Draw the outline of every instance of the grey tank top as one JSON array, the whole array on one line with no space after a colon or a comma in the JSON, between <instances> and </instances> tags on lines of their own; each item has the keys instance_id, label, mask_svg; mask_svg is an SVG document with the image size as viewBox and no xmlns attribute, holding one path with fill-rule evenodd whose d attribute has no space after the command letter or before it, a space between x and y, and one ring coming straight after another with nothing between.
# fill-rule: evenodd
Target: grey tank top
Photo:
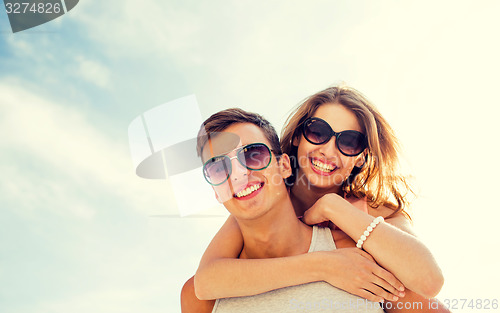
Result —
<instances>
[{"instance_id":1,"label":"grey tank top","mask_svg":"<svg viewBox=\"0 0 500 313\"><path fill-rule=\"evenodd\" d=\"M378 303L364 299L337 288L325 282L313 282L305 284L277 289L257 295L251 296L218 299L215 303L212 313L274 313L281 312L285 313L292 312L348 312L352 313L371 312L384 312ZM308 252L321 251L328 251L335 250L336 246L329 228L314 226L310 248Z\"/></svg>"}]
</instances>

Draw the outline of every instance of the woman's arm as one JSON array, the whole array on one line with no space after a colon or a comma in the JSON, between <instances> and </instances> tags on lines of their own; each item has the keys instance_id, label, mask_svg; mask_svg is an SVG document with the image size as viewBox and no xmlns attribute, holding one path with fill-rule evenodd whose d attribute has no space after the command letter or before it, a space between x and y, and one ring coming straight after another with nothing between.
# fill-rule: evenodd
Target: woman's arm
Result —
<instances>
[{"instance_id":1,"label":"woman's arm","mask_svg":"<svg viewBox=\"0 0 500 313\"><path fill-rule=\"evenodd\" d=\"M409 289L428 298L434 297L440 290L444 281L441 271L432 255L425 245L412 234L411 227L406 218L401 215L397 215L378 225L371 233L363 245L363 250L367 251L375 260L378 264L392 273ZM304 221L309 224L315 224L323 221L330 220L356 242L373 220L373 216L358 209L337 194L327 194L318 200L304 215ZM380 206L375 214L386 216L393 210Z\"/></svg>"},{"instance_id":2,"label":"woman's arm","mask_svg":"<svg viewBox=\"0 0 500 313\"><path fill-rule=\"evenodd\" d=\"M243 247L243 237L236 221L231 215L210 243L202 258L194 279L195 292L197 297L202 300L216 299L220 298L253 295L279 288L320 280L317 263L317 259L306 254L285 258L261 259L237 259Z\"/></svg>"},{"instance_id":3,"label":"woman's arm","mask_svg":"<svg viewBox=\"0 0 500 313\"><path fill-rule=\"evenodd\" d=\"M399 295L399 289L404 286L390 273L376 264L367 253L358 249L342 249L326 252L316 252L280 258L264 259L236 259L240 254L243 244L241 233L237 224L233 217L230 217L215 236L203 256L194 279L195 290L197 298L204 300L228 297L245 296L257 294L280 288L316 281L326 281L333 285L346 291L373 301L379 301L383 298L392 300L394 295ZM392 294L380 288L376 289L377 285L383 285L385 289L389 290ZM373 294L366 291L374 289Z\"/></svg>"}]
</instances>

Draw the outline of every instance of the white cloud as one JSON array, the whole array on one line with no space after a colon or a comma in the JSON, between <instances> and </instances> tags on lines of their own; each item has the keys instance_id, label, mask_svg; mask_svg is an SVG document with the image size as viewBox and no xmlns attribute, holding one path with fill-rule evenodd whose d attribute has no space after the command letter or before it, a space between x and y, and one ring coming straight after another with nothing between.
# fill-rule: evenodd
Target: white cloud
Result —
<instances>
[{"instance_id":1,"label":"white cloud","mask_svg":"<svg viewBox=\"0 0 500 313\"><path fill-rule=\"evenodd\" d=\"M90 60L82 56L76 58L79 65L78 70L82 78L95 85L102 88L108 88L110 81L110 72L107 67L95 60Z\"/></svg>"},{"instance_id":2,"label":"white cloud","mask_svg":"<svg viewBox=\"0 0 500 313\"><path fill-rule=\"evenodd\" d=\"M465 295L463 286L479 286L475 292L486 294L496 287L478 283L489 277L497 278L493 263L496 258L488 243L477 244L477 238L494 238L497 205L490 200L498 173L489 148L495 138L476 136L469 130L481 129L486 134L496 134L495 106L499 48L496 40L498 2L486 2L470 4L425 2L408 4L385 2L353 4L323 1L319 6L295 6L285 2L264 7L243 1L225 5L211 3L195 5L166 2L124 0L120 1L83 1L62 21L79 20L82 33L91 38L74 49L89 49L101 53L114 62L111 71L103 59L80 56L76 67L61 67L75 70L75 84L83 79L103 88L109 88L112 74L118 69L128 74L129 64L148 69L149 64L156 64L149 74L136 78L151 81L176 66L182 73L169 74L172 80L183 79L195 90L205 115L229 106L241 106L264 114L279 128L287 111L302 98L340 79L346 80L373 99L404 141L424 194L415 211L419 232L437 256L449 281L442 295L453 297ZM134 174L127 146L95 126L89 116L63 102L41 97L21 84L22 76L17 82L0 81L0 145L2 205L16 205L12 212L26 217L29 224L34 216L61 216L78 222L69 237L81 237L93 244L80 250L62 251L101 266L96 272L88 270L76 276L84 281L87 275L94 277L89 288L58 301L44 301L43 308L52 312L76 311L81 304L81 312L140 311L149 300L147 292L161 298L164 285L147 288L148 281L141 281L140 290L132 288L133 282L123 280L134 266L142 271L133 275L133 280L140 280L141 273L162 273L169 278L164 296L178 308L178 288L187 275L192 274L202 250L218 226L216 220L209 220L209 226L196 220L154 219L160 230L133 245L109 239L141 234L143 229L132 231L142 220L105 232L92 223L109 211L123 209L124 215L135 209L138 218L148 214L177 214L169 206L170 191L163 182L139 179ZM64 86L54 62L58 55L39 54L55 37L45 36L29 37L9 36L8 42L19 62L29 60L29 72ZM109 283L99 288L97 275L106 274ZM467 148L470 142L479 144L483 155ZM102 263L98 262L102 251L110 251L111 256ZM123 221L124 217L112 211L110 220ZM478 270L475 258L489 259ZM43 234L45 224L31 226ZM119 305L121 294L130 299ZM464 263L471 274L464 276ZM441 140L453 146L446 150ZM465 160L474 166L464 167ZM58 247L60 242L46 243ZM119 85L124 77L116 77ZM140 247L146 242L152 246Z\"/></svg>"},{"instance_id":3,"label":"white cloud","mask_svg":"<svg viewBox=\"0 0 500 313\"><path fill-rule=\"evenodd\" d=\"M30 42L28 38L20 38L12 36L6 36L6 41L10 47L13 51L16 51L17 55L25 55L23 56L32 55L34 52L34 48L32 44Z\"/></svg>"},{"instance_id":4,"label":"white cloud","mask_svg":"<svg viewBox=\"0 0 500 313\"><path fill-rule=\"evenodd\" d=\"M74 18L80 21L88 32L89 37L95 42L104 44L103 48L107 50L108 54L114 57L128 55L132 52L150 56L161 57L170 52L177 52L184 54L191 49L198 47L197 39L200 28L200 16L185 7L168 2L160 2L152 0L141 1L139 6L136 1L125 0L118 2L79 2L78 11L74 13ZM117 16L121 18L113 18Z\"/></svg>"},{"instance_id":5,"label":"white cloud","mask_svg":"<svg viewBox=\"0 0 500 313\"><path fill-rule=\"evenodd\" d=\"M3 247L15 245L17 253L1 261L1 268L10 268L9 273L0 273L9 291L5 307L20 312L29 312L36 307L38 312L134 312L149 308L148 312L176 311L180 289L185 279L192 275L202 251L210 239L206 234L215 232L224 218L196 219L161 218L162 214L178 215L177 211L172 207L171 192L164 181L142 179L135 176L127 145L123 146L100 129L96 128L82 111L40 96L21 85L8 81L0 81L0 133L4 135L0 140L0 170L3 178L0 183L2 209L13 217L11 222L3 225ZM22 305L9 300L21 294L33 297ZM14 227L5 227L16 221L30 226L25 233ZM20 260L21 255L33 255L36 250L36 261ZM30 284L26 291L19 288L24 284ZM151 214L159 214L160 218L147 218Z\"/></svg>"},{"instance_id":6,"label":"white cloud","mask_svg":"<svg viewBox=\"0 0 500 313\"><path fill-rule=\"evenodd\" d=\"M71 107L42 98L17 84L3 81L0 85L2 100L0 104L0 133L5 134L0 141L0 145L5 152L0 158L5 161L0 164L1 172L6 174L10 178L1 181L1 188L8 191L6 196L17 204L24 207L28 215L36 207L43 207L53 210L59 210L59 214L67 214L71 211L74 216L87 219L94 217L97 203L104 208L110 204L105 201L116 201L130 209L147 214L178 214L173 201L173 194L166 181L141 179L135 175L128 147L122 144L127 140L114 140L108 136L104 130L97 129L88 118L74 107ZM104 197L103 201L99 202L99 197ZM61 204L71 204L70 208ZM122 135L126 138L125 128Z\"/></svg>"}]
</instances>

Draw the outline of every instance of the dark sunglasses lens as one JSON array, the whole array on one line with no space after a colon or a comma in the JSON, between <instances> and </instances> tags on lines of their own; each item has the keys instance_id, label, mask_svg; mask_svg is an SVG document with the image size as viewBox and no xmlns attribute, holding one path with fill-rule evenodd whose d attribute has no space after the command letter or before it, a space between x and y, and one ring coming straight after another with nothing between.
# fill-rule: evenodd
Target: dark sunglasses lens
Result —
<instances>
[{"instance_id":1,"label":"dark sunglasses lens","mask_svg":"<svg viewBox=\"0 0 500 313\"><path fill-rule=\"evenodd\" d=\"M225 181L230 174L231 168L231 164L229 158L225 156L221 156L219 157L215 157L206 162L204 168L204 174L207 179L210 183L215 185L220 184Z\"/></svg>"},{"instance_id":2,"label":"dark sunglasses lens","mask_svg":"<svg viewBox=\"0 0 500 313\"><path fill-rule=\"evenodd\" d=\"M342 152L347 155L356 155L360 153L364 150L365 146L365 137L363 134L356 131L345 131L340 134L337 142L339 149Z\"/></svg>"},{"instance_id":3,"label":"dark sunglasses lens","mask_svg":"<svg viewBox=\"0 0 500 313\"><path fill-rule=\"evenodd\" d=\"M304 126L304 134L308 140L316 144L321 144L327 142L331 137L331 133L329 125L322 121L318 120L309 120Z\"/></svg>"},{"instance_id":4,"label":"dark sunglasses lens","mask_svg":"<svg viewBox=\"0 0 500 313\"><path fill-rule=\"evenodd\" d=\"M268 166L270 162L270 152L269 148L265 145L261 144L252 144L247 146L240 150L238 154L238 158L243 165L250 169L255 170L260 170Z\"/></svg>"}]
</instances>

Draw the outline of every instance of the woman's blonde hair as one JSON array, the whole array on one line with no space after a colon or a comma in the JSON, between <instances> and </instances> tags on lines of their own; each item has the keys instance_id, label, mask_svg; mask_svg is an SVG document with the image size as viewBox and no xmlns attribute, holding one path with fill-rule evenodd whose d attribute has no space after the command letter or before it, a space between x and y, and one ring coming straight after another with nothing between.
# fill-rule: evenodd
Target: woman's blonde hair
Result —
<instances>
[{"instance_id":1,"label":"woman's blonde hair","mask_svg":"<svg viewBox=\"0 0 500 313\"><path fill-rule=\"evenodd\" d=\"M368 140L368 147L365 151L365 163L361 168L355 167L350 175L343 184L342 189L347 196L366 197L371 206L375 208L381 205L386 206L396 211L392 215L400 211L409 217L405 209L409 206L408 194L413 192L406 178L398 172L399 164L398 160L399 148L399 143L392 129L375 107L365 96L355 89L347 86L334 86L319 92L305 99L291 114L288 118L283 129L280 143L283 151L291 157L292 161L293 174L286 183L290 185L294 183L298 171L297 152L297 146L293 146L293 139L301 137L302 124L308 118L314 115L315 111L323 104L332 103L339 104L352 111L356 116L360 125Z\"/></svg>"}]
</instances>

